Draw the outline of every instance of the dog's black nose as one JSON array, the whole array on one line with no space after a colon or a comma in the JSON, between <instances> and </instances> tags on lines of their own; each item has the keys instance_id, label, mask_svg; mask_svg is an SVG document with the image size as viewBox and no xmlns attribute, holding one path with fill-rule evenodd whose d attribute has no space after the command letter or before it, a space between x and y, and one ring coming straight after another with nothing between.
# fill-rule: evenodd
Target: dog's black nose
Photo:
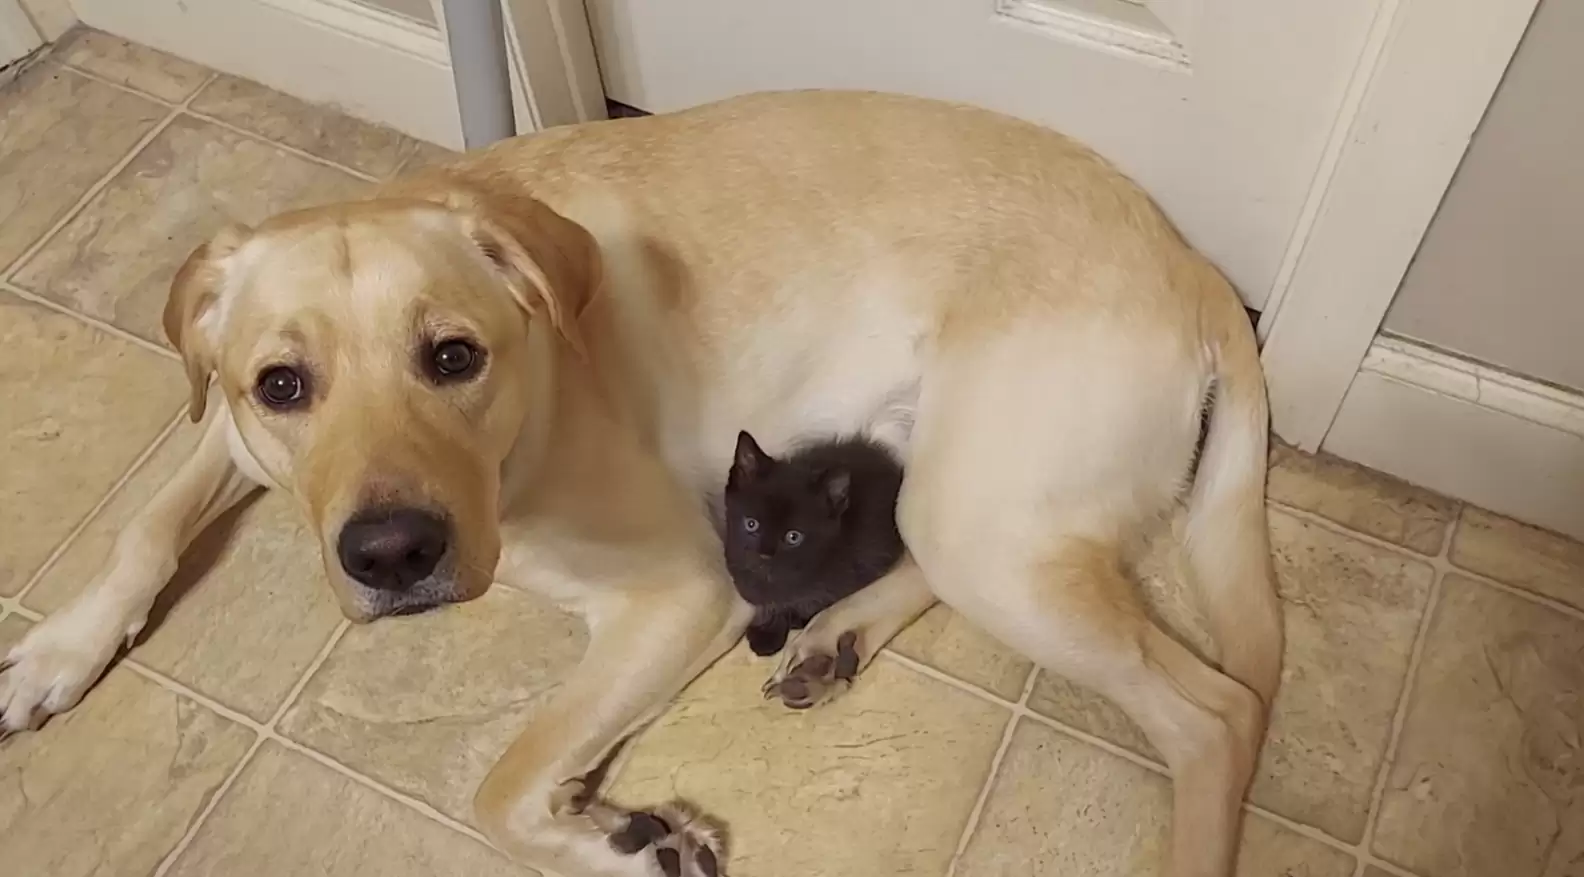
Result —
<instances>
[{"instance_id":1,"label":"dog's black nose","mask_svg":"<svg viewBox=\"0 0 1584 877\"><path fill-rule=\"evenodd\" d=\"M432 574L448 547L449 527L445 520L431 513L411 508L365 510L353 516L343 527L338 538L338 554L342 567L351 578L371 588L388 591L405 591Z\"/></svg>"}]
</instances>

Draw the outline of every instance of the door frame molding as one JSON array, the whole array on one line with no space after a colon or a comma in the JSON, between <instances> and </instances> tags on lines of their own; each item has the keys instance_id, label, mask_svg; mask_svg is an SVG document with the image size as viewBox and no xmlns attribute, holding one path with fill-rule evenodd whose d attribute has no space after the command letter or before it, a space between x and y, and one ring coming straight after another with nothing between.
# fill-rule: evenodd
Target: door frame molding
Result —
<instances>
[{"instance_id":1,"label":"door frame molding","mask_svg":"<svg viewBox=\"0 0 1584 877\"><path fill-rule=\"evenodd\" d=\"M1539 0L1382 0L1285 258L1259 324L1274 430L1285 440L1310 452L1319 449L1378 331L1398 287L1523 36Z\"/></svg>"},{"instance_id":2,"label":"door frame molding","mask_svg":"<svg viewBox=\"0 0 1584 877\"><path fill-rule=\"evenodd\" d=\"M347 0L71 0L84 24L237 76L248 78L302 99L336 105L352 115L452 149L462 149L462 136L447 44L440 27ZM602 119L606 116L589 25L578 0L503 0L518 132L527 133L555 125Z\"/></svg>"}]
</instances>

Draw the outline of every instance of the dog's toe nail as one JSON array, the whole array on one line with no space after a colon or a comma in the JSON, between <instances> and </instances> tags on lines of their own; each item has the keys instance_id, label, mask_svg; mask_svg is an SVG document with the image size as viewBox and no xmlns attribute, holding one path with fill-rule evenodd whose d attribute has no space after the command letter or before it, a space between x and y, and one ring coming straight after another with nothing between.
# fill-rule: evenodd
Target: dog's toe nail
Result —
<instances>
[{"instance_id":1,"label":"dog's toe nail","mask_svg":"<svg viewBox=\"0 0 1584 877\"><path fill-rule=\"evenodd\" d=\"M16 664L13 659L9 658L0 659L0 673L4 673Z\"/></svg>"},{"instance_id":2,"label":"dog's toe nail","mask_svg":"<svg viewBox=\"0 0 1584 877\"><path fill-rule=\"evenodd\" d=\"M662 848L656 851L657 859L666 877L681 877L681 865L680 854L676 849Z\"/></svg>"}]
</instances>

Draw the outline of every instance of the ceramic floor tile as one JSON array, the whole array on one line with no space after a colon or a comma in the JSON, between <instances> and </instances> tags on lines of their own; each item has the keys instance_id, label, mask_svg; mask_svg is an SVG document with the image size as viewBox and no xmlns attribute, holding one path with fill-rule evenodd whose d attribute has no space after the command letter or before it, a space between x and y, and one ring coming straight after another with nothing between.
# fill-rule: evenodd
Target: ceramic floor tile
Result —
<instances>
[{"instance_id":1,"label":"ceramic floor tile","mask_svg":"<svg viewBox=\"0 0 1584 877\"><path fill-rule=\"evenodd\" d=\"M1319 828L1350 842L1361 838L1370 795L1388 742L1391 724L1406 674L1413 642L1434 575L1431 566L1274 510L1270 519L1287 636L1283 682L1251 799L1279 814ZM1112 703L1059 677L1042 672L1030 697L1030 708L1159 763L1161 759L1138 728Z\"/></svg>"},{"instance_id":2,"label":"ceramic floor tile","mask_svg":"<svg viewBox=\"0 0 1584 877\"><path fill-rule=\"evenodd\" d=\"M1099 738L1159 764L1164 762L1157 750L1149 743L1142 730L1117 706L1095 693L1053 673L1041 671L1029 698L1028 707L1035 712L1057 720L1072 728Z\"/></svg>"},{"instance_id":3,"label":"ceramic floor tile","mask_svg":"<svg viewBox=\"0 0 1584 877\"><path fill-rule=\"evenodd\" d=\"M6 874L57 877L145 877L175 845L251 744L254 734L126 670L112 670L73 711L51 720L41 731L16 736L0 746L0 858ZM0 650L21 633L22 621L14 616L0 622Z\"/></svg>"},{"instance_id":4,"label":"ceramic floor tile","mask_svg":"<svg viewBox=\"0 0 1584 877\"><path fill-rule=\"evenodd\" d=\"M101 178L115 166L147 132L168 114L167 107L47 63L34 66L0 93L0 127L5 145L0 151L0 272L6 269L55 224Z\"/></svg>"},{"instance_id":5,"label":"ceramic floor tile","mask_svg":"<svg viewBox=\"0 0 1584 877\"><path fill-rule=\"evenodd\" d=\"M1036 874L1131 877L1159 873L1166 848L1171 805L1169 781L1164 777L1033 722L1020 721L973 835L955 872L958 877L1009 877ZM1353 857L1252 814L1245 818L1236 876L1241 877L1351 877L1355 866Z\"/></svg>"},{"instance_id":6,"label":"ceramic floor tile","mask_svg":"<svg viewBox=\"0 0 1584 877\"><path fill-rule=\"evenodd\" d=\"M187 395L178 363L41 306L0 292L0 428L0 553L0 595L15 594L176 416Z\"/></svg>"},{"instance_id":7,"label":"ceramic floor tile","mask_svg":"<svg viewBox=\"0 0 1584 877\"><path fill-rule=\"evenodd\" d=\"M1563 877L1584 873L1584 730L1584 622L1459 576L1448 576L1435 611L1384 799L1375 839L1376 854L1428 877Z\"/></svg>"},{"instance_id":8,"label":"ceramic floor tile","mask_svg":"<svg viewBox=\"0 0 1584 877\"><path fill-rule=\"evenodd\" d=\"M392 619L350 629L280 723L284 734L464 821L472 821L471 800L478 783L506 747L526 725L529 711L553 690L582 654L586 641L581 623L534 598L498 585L478 600L421 616Z\"/></svg>"},{"instance_id":9,"label":"ceramic floor tile","mask_svg":"<svg viewBox=\"0 0 1584 877\"><path fill-rule=\"evenodd\" d=\"M259 721L268 721L326 642L342 617L325 581L319 546L294 504L283 494L264 494L224 519L189 551L170 587L162 596L133 654L139 661ZM26 605L48 613L57 610L91 581L110 550L120 529L193 451L202 428L184 421L63 553L26 598Z\"/></svg>"},{"instance_id":10,"label":"ceramic floor tile","mask_svg":"<svg viewBox=\"0 0 1584 877\"><path fill-rule=\"evenodd\" d=\"M174 272L194 248L227 222L256 223L286 208L354 197L371 185L339 171L284 152L275 147L197 119L181 117L164 130L87 207L18 272L16 280L26 288L158 343L165 343L160 318Z\"/></svg>"},{"instance_id":11,"label":"ceramic floor tile","mask_svg":"<svg viewBox=\"0 0 1584 877\"><path fill-rule=\"evenodd\" d=\"M640 735L615 784L613 798L633 806L651 805L681 796L727 824L731 842L729 871L736 877L902 874L943 877L1011 715L1007 710L881 657L853 690L827 707L801 713L764 701L758 689L772 667L740 646L695 683L663 718Z\"/></svg>"},{"instance_id":12,"label":"ceramic floor tile","mask_svg":"<svg viewBox=\"0 0 1584 877\"><path fill-rule=\"evenodd\" d=\"M222 75L201 93L191 106L193 110L341 165L378 178L388 178L417 149L417 142L388 128L352 118L331 107L311 104L249 81Z\"/></svg>"},{"instance_id":13,"label":"ceramic floor tile","mask_svg":"<svg viewBox=\"0 0 1584 877\"><path fill-rule=\"evenodd\" d=\"M59 62L167 102L178 103L192 95L212 75L207 68L102 32L83 29L67 35L55 47L51 58Z\"/></svg>"},{"instance_id":14,"label":"ceramic floor tile","mask_svg":"<svg viewBox=\"0 0 1584 877\"><path fill-rule=\"evenodd\" d=\"M1218 654L1198 604L1197 595L1185 584L1190 581L1181 551L1181 527L1175 534L1163 531L1140 560L1135 571L1147 612L1191 650L1213 664ZM1047 671L1040 671L1027 704L1032 710L1158 763L1162 759L1139 728L1115 705L1091 691Z\"/></svg>"},{"instance_id":15,"label":"ceramic floor tile","mask_svg":"<svg viewBox=\"0 0 1584 877\"><path fill-rule=\"evenodd\" d=\"M266 744L248 765L169 872L170 877L281 877L292 874L319 877L432 877L450 875L473 877L524 877L536 873L513 864L483 844L430 819L328 767L275 744Z\"/></svg>"},{"instance_id":16,"label":"ceramic floor tile","mask_svg":"<svg viewBox=\"0 0 1584 877\"><path fill-rule=\"evenodd\" d=\"M979 687L1009 701L1018 701L1033 664L943 605L936 605L889 644L891 650L930 666L966 683Z\"/></svg>"},{"instance_id":17,"label":"ceramic floor tile","mask_svg":"<svg viewBox=\"0 0 1584 877\"><path fill-rule=\"evenodd\" d=\"M1429 565L1278 512L1271 515L1272 538L1286 627L1286 659L1270 730L1250 799L1280 815L1321 829L1344 841L1357 842L1361 837L1371 795L1389 742L1391 727L1434 576Z\"/></svg>"},{"instance_id":18,"label":"ceramic floor tile","mask_svg":"<svg viewBox=\"0 0 1584 877\"><path fill-rule=\"evenodd\" d=\"M1455 534L1451 550L1451 562L1462 568L1584 609L1584 545L1562 536L1478 509L1466 509Z\"/></svg>"},{"instance_id":19,"label":"ceramic floor tile","mask_svg":"<svg viewBox=\"0 0 1584 877\"><path fill-rule=\"evenodd\" d=\"M1458 502L1326 454L1308 455L1282 444L1272 443L1268 493L1271 500L1325 517L1353 530L1432 556L1440 551L1448 528L1456 515Z\"/></svg>"}]
</instances>

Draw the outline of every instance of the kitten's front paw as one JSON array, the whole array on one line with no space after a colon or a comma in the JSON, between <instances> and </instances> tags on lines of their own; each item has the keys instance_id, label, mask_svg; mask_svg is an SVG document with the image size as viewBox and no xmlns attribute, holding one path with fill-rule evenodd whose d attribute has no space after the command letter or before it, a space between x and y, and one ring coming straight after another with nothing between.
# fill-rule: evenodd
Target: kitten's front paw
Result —
<instances>
[{"instance_id":1,"label":"kitten's front paw","mask_svg":"<svg viewBox=\"0 0 1584 877\"><path fill-rule=\"evenodd\" d=\"M802 710L827 702L848 689L860 667L857 631L841 632L834 644L825 643L812 626L794 641L778 670L762 688L766 698L777 697L789 708Z\"/></svg>"},{"instance_id":2,"label":"kitten's front paw","mask_svg":"<svg viewBox=\"0 0 1584 877\"><path fill-rule=\"evenodd\" d=\"M782 650L786 644L789 632L784 625L753 625L746 630L746 639L749 647L755 655L762 657L773 655Z\"/></svg>"}]
</instances>

